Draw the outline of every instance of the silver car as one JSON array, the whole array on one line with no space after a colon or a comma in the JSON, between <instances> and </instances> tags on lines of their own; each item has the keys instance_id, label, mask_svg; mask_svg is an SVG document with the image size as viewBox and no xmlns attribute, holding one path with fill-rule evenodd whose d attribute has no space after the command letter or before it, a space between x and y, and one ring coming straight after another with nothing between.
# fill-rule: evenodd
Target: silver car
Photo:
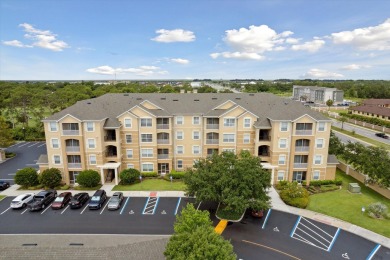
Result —
<instances>
[{"instance_id":1,"label":"silver car","mask_svg":"<svg viewBox=\"0 0 390 260\"><path fill-rule=\"evenodd\" d=\"M115 192L111 198L110 199L108 203L108 210L116 210L120 208L124 198L122 192Z\"/></svg>"},{"instance_id":2,"label":"silver car","mask_svg":"<svg viewBox=\"0 0 390 260\"><path fill-rule=\"evenodd\" d=\"M27 206L27 204L31 202L34 196L34 193L27 193L18 196L11 201L10 206L10 207L14 209L23 208Z\"/></svg>"}]
</instances>

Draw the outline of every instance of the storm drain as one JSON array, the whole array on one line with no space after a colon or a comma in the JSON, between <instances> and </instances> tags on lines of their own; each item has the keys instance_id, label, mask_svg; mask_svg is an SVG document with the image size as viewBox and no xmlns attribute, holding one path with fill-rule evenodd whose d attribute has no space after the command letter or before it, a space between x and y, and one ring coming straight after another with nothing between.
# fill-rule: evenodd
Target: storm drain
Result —
<instances>
[{"instance_id":1,"label":"storm drain","mask_svg":"<svg viewBox=\"0 0 390 260\"><path fill-rule=\"evenodd\" d=\"M70 243L69 246L84 246L84 244L82 243Z\"/></svg>"},{"instance_id":2,"label":"storm drain","mask_svg":"<svg viewBox=\"0 0 390 260\"><path fill-rule=\"evenodd\" d=\"M26 244L22 244L22 246L36 246L39 244L33 243L30 243Z\"/></svg>"}]
</instances>

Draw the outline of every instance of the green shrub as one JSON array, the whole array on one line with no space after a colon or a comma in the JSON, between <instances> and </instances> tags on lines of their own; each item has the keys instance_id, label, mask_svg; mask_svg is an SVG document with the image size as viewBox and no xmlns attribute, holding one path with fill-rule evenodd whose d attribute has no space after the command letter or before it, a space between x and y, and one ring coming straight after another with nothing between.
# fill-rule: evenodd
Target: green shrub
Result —
<instances>
[{"instance_id":1,"label":"green shrub","mask_svg":"<svg viewBox=\"0 0 390 260\"><path fill-rule=\"evenodd\" d=\"M29 167L20 170L16 172L16 174L14 178L16 184L20 185L23 187L27 188L33 186L35 186L39 184L38 176L37 171L33 168Z\"/></svg>"},{"instance_id":2,"label":"green shrub","mask_svg":"<svg viewBox=\"0 0 390 260\"><path fill-rule=\"evenodd\" d=\"M340 188L334 184L330 184L328 185L321 185L320 189L322 193L323 192L337 190Z\"/></svg>"},{"instance_id":3,"label":"green shrub","mask_svg":"<svg viewBox=\"0 0 390 260\"><path fill-rule=\"evenodd\" d=\"M143 178L154 177L158 177L158 173L156 172L142 172L141 175Z\"/></svg>"},{"instance_id":4,"label":"green shrub","mask_svg":"<svg viewBox=\"0 0 390 260\"><path fill-rule=\"evenodd\" d=\"M6 159L7 158L12 158L16 156L16 153L10 152L5 152Z\"/></svg>"},{"instance_id":5,"label":"green shrub","mask_svg":"<svg viewBox=\"0 0 390 260\"><path fill-rule=\"evenodd\" d=\"M57 190L67 190L71 187L69 185L65 184L65 185L54 188Z\"/></svg>"},{"instance_id":6,"label":"green shrub","mask_svg":"<svg viewBox=\"0 0 390 260\"><path fill-rule=\"evenodd\" d=\"M283 201L287 204L295 207L304 208L308 205L309 201L309 193L306 189L302 187L296 182L291 182L293 183L287 183L284 188L280 193L280 196Z\"/></svg>"},{"instance_id":7,"label":"green shrub","mask_svg":"<svg viewBox=\"0 0 390 260\"><path fill-rule=\"evenodd\" d=\"M307 186L307 181L302 181L302 186Z\"/></svg>"},{"instance_id":8,"label":"green shrub","mask_svg":"<svg viewBox=\"0 0 390 260\"><path fill-rule=\"evenodd\" d=\"M100 183L101 179L100 175L97 171L93 170L83 170L85 171L81 171L77 178L76 182L80 185L88 188L95 187Z\"/></svg>"},{"instance_id":9,"label":"green shrub","mask_svg":"<svg viewBox=\"0 0 390 260\"><path fill-rule=\"evenodd\" d=\"M39 184L35 186L31 186L26 189L30 190L39 190L44 188L45 187L41 184Z\"/></svg>"},{"instance_id":10,"label":"green shrub","mask_svg":"<svg viewBox=\"0 0 390 260\"><path fill-rule=\"evenodd\" d=\"M388 210L387 206L384 204L380 202L375 202L377 203L373 203L368 206L367 211L368 215L372 218L377 218L375 219L382 218L387 218L389 217Z\"/></svg>"},{"instance_id":11,"label":"green shrub","mask_svg":"<svg viewBox=\"0 0 390 260\"><path fill-rule=\"evenodd\" d=\"M342 180L315 180L311 181L309 185L311 186L318 187L319 187L323 185L329 185L333 184L338 185L342 185Z\"/></svg>"},{"instance_id":12,"label":"green shrub","mask_svg":"<svg viewBox=\"0 0 390 260\"><path fill-rule=\"evenodd\" d=\"M286 188L288 183L290 182L287 181L279 181L276 185L276 189L281 190L285 189Z\"/></svg>"},{"instance_id":13,"label":"green shrub","mask_svg":"<svg viewBox=\"0 0 390 260\"><path fill-rule=\"evenodd\" d=\"M168 177L172 176L172 179L183 179L186 173L185 171L179 172L172 170L169 175Z\"/></svg>"},{"instance_id":14,"label":"green shrub","mask_svg":"<svg viewBox=\"0 0 390 260\"><path fill-rule=\"evenodd\" d=\"M120 174L121 184L126 185L132 184L138 180L140 175L140 172L136 169L124 169Z\"/></svg>"},{"instance_id":15,"label":"green shrub","mask_svg":"<svg viewBox=\"0 0 390 260\"><path fill-rule=\"evenodd\" d=\"M59 169L55 168L51 168L43 171L39 176L39 183L46 187L53 188L59 186L62 180L61 172Z\"/></svg>"}]
</instances>

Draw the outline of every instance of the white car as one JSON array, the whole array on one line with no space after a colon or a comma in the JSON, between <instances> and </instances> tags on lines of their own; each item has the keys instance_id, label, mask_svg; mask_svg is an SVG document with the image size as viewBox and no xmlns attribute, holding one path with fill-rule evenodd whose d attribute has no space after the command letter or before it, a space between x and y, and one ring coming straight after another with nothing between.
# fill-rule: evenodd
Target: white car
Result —
<instances>
[{"instance_id":1,"label":"white car","mask_svg":"<svg viewBox=\"0 0 390 260\"><path fill-rule=\"evenodd\" d=\"M34 193L27 193L18 196L14 199L11 202L10 207L14 209L23 208L27 206L27 204L31 202L34 196Z\"/></svg>"}]
</instances>

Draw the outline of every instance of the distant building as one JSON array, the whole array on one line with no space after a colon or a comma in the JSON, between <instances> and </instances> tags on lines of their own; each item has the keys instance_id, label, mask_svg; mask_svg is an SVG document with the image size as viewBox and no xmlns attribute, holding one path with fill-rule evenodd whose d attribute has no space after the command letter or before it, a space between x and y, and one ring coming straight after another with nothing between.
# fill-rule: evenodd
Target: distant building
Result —
<instances>
[{"instance_id":1,"label":"distant building","mask_svg":"<svg viewBox=\"0 0 390 260\"><path fill-rule=\"evenodd\" d=\"M202 87L202 82L191 82L190 85L192 88L198 88Z\"/></svg>"},{"instance_id":2,"label":"distant building","mask_svg":"<svg viewBox=\"0 0 390 260\"><path fill-rule=\"evenodd\" d=\"M363 115L364 116L373 117L389 121L390 119L390 99L366 99L368 100L364 100L362 105L358 106L351 107L350 110L353 114Z\"/></svg>"},{"instance_id":3,"label":"distant building","mask_svg":"<svg viewBox=\"0 0 390 260\"><path fill-rule=\"evenodd\" d=\"M334 104L339 104L343 103L344 93L344 92L335 88L327 88L315 86L293 86L293 99L296 100L309 102L320 103L325 104L328 99L333 100Z\"/></svg>"}]
</instances>

